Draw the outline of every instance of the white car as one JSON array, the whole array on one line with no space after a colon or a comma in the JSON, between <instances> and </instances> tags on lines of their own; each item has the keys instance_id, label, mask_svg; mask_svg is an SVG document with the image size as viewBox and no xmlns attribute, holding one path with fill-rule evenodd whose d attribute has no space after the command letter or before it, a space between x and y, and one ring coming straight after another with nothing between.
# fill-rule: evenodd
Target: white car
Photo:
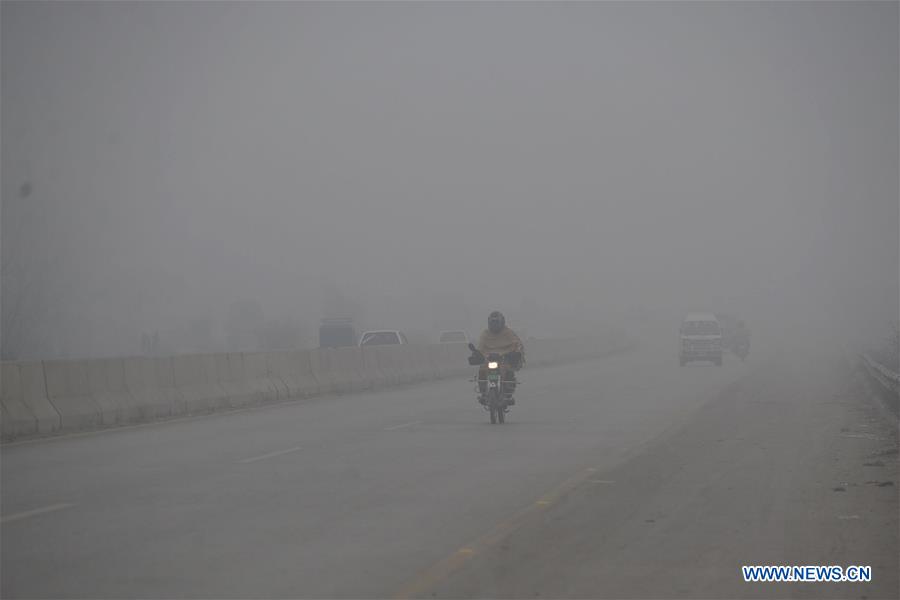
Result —
<instances>
[{"instance_id":1,"label":"white car","mask_svg":"<svg viewBox=\"0 0 900 600\"><path fill-rule=\"evenodd\" d=\"M463 331L441 331L439 337L439 343L468 343L469 341L467 334Z\"/></svg>"},{"instance_id":2,"label":"white car","mask_svg":"<svg viewBox=\"0 0 900 600\"><path fill-rule=\"evenodd\" d=\"M390 345L395 345L408 344L406 337L401 331L395 330L374 330L363 333L360 339L359 346Z\"/></svg>"}]
</instances>

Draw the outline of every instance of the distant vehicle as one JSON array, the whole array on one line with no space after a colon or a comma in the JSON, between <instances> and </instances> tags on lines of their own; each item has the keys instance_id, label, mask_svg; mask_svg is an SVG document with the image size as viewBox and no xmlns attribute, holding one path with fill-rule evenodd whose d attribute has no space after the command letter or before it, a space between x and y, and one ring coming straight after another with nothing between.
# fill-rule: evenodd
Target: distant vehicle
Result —
<instances>
[{"instance_id":1,"label":"distant vehicle","mask_svg":"<svg viewBox=\"0 0 900 600\"><path fill-rule=\"evenodd\" d=\"M319 330L319 347L324 348L334 347L355 346L357 338L355 329L352 318L327 318L321 320Z\"/></svg>"},{"instance_id":2,"label":"distant vehicle","mask_svg":"<svg viewBox=\"0 0 900 600\"><path fill-rule=\"evenodd\" d=\"M734 333L737 328L738 319L735 315L720 313L716 313L715 316L720 325L722 336L722 344L723 350L733 350L735 343Z\"/></svg>"},{"instance_id":3,"label":"distant vehicle","mask_svg":"<svg viewBox=\"0 0 900 600\"><path fill-rule=\"evenodd\" d=\"M469 341L467 334L463 331L441 331L439 337L439 343L454 343L459 342L464 343L468 343Z\"/></svg>"},{"instance_id":4,"label":"distant vehicle","mask_svg":"<svg viewBox=\"0 0 900 600\"><path fill-rule=\"evenodd\" d=\"M680 329L679 360L680 366L695 361L710 361L718 366L722 366L722 331L721 326L715 315L708 313L693 313L687 315L683 321Z\"/></svg>"},{"instance_id":5,"label":"distant vehicle","mask_svg":"<svg viewBox=\"0 0 900 600\"><path fill-rule=\"evenodd\" d=\"M360 337L359 346L392 345L397 345L408 344L407 338L401 331L393 330L379 330L375 331L367 331Z\"/></svg>"}]
</instances>

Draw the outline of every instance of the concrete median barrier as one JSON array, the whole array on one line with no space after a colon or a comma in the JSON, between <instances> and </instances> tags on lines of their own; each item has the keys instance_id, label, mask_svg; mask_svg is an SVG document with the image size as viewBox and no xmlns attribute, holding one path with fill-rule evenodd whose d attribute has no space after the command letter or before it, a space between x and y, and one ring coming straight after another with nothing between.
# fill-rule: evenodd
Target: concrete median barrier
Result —
<instances>
[{"instance_id":1,"label":"concrete median barrier","mask_svg":"<svg viewBox=\"0 0 900 600\"><path fill-rule=\"evenodd\" d=\"M403 381L410 383L418 382L424 380L424 374L419 372L418 365L415 359L415 353L410 345L396 346L399 354L398 359L400 366Z\"/></svg>"},{"instance_id":2,"label":"concrete median barrier","mask_svg":"<svg viewBox=\"0 0 900 600\"><path fill-rule=\"evenodd\" d=\"M199 414L275 401L302 398L333 392L348 393L440 378L469 376L476 370L467 364L468 348L460 344L400 345L257 353L230 353L69 361L15 362L2 363L0 394L0 428L4 441L24 436L98 428L132 422L142 422L188 414ZM588 338L525 340L526 356L529 368L600 357L630 348L625 339Z\"/></svg>"},{"instance_id":3,"label":"concrete median barrier","mask_svg":"<svg viewBox=\"0 0 900 600\"><path fill-rule=\"evenodd\" d=\"M357 347L344 347L342 348L323 348L311 351L310 356L313 375L318 382L321 393L348 393L361 391L367 387L360 374L362 367L362 360L361 349Z\"/></svg>"},{"instance_id":4,"label":"concrete median barrier","mask_svg":"<svg viewBox=\"0 0 900 600\"><path fill-rule=\"evenodd\" d=\"M475 368L467 364L467 360L471 353L465 343L446 343L438 346L442 358L443 370L444 376L454 376L468 374Z\"/></svg>"},{"instance_id":5,"label":"concrete median barrier","mask_svg":"<svg viewBox=\"0 0 900 600\"><path fill-rule=\"evenodd\" d=\"M370 385L372 389L380 389L389 386L391 381L390 376L386 373L379 362L378 350L378 346L362 347L362 362L363 366L362 371L363 376Z\"/></svg>"},{"instance_id":6,"label":"concrete median barrier","mask_svg":"<svg viewBox=\"0 0 900 600\"><path fill-rule=\"evenodd\" d=\"M439 363L432 360L434 353L428 351L431 345L422 344L410 345L414 352L414 360L417 365L417 372L421 374L424 381L439 379L440 375Z\"/></svg>"},{"instance_id":7,"label":"concrete median barrier","mask_svg":"<svg viewBox=\"0 0 900 600\"><path fill-rule=\"evenodd\" d=\"M211 412L217 409L230 408L232 403L216 380L216 355L208 354L174 356L173 363L175 386L179 391L183 398L187 414L201 414Z\"/></svg>"},{"instance_id":8,"label":"concrete median barrier","mask_svg":"<svg viewBox=\"0 0 900 600\"><path fill-rule=\"evenodd\" d=\"M287 352L266 352L254 354L254 356L259 357L265 370L266 378L276 395L275 400L279 401L283 401L297 396L297 392L292 396L288 385L278 373L287 373L287 367L288 363ZM284 367L279 368L282 362Z\"/></svg>"},{"instance_id":9,"label":"concrete median barrier","mask_svg":"<svg viewBox=\"0 0 900 600\"><path fill-rule=\"evenodd\" d=\"M349 393L363 391L372 387L371 382L363 376L363 366L362 349L358 347L343 347L333 349L330 363L336 390L343 393Z\"/></svg>"},{"instance_id":10,"label":"concrete median barrier","mask_svg":"<svg viewBox=\"0 0 900 600\"><path fill-rule=\"evenodd\" d=\"M104 425L108 426L121 423L134 422L140 420L140 413L133 398L129 392L125 383L124 359L98 359L87 361L88 384L90 395L99 407Z\"/></svg>"},{"instance_id":11,"label":"concrete median barrier","mask_svg":"<svg viewBox=\"0 0 900 600\"><path fill-rule=\"evenodd\" d=\"M185 414L187 410L181 393L175 388L173 362L173 357L135 357L124 359L125 385L134 402L134 406L140 420L147 421Z\"/></svg>"},{"instance_id":12,"label":"concrete median barrier","mask_svg":"<svg viewBox=\"0 0 900 600\"><path fill-rule=\"evenodd\" d=\"M100 408L91 396L88 381L87 361L75 361L55 360L53 361L43 361L44 373L46 384L47 397L60 416L60 430L67 432L101 427L104 423Z\"/></svg>"},{"instance_id":13,"label":"concrete median barrier","mask_svg":"<svg viewBox=\"0 0 900 600\"><path fill-rule=\"evenodd\" d=\"M58 432L61 428L61 419L59 413L50 401L47 393L45 373L43 364L39 361L19 362L18 364L24 403L35 417L39 434L48 434Z\"/></svg>"},{"instance_id":14,"label":"concrete median barrier","mask_svg":"<svg viewBox=\"0 0 900 600\"><path fill-rule=\"evenodd\" d=\"M247 384L260 401L264 403L276 401L279 397L279 393L278 386L284 384L276 384L274 380L269 376L267 368L265 354L261 353L244 353L242 356L243 366Z\"/></svg>"},{"instance_id":15,"label":"concrete median barrier","mask_svg":"<svg viewBox=\"0 0 900 600\"><path fill-rule=\"evenodd\" d=\"M2 425L0 425L0 435L5 439L12 439L25 435L33 435L38 432L37 421L34 415L25 404L24 395L19 365L12 363L4 363L0 369L0 407L2 407Z\"/></svg>"},{"instance_id":16,"label":"concrete median barrier","mask_svg":"<svg viewBox=\"0 0 900 600\"><path fill-rule=\"evenodd\" d=\"M332 349L328 348L322 348L310 351L309 355L311 370L312 374L318 385L319 393L326 394L337 392L333 375L330 364L332 360Z\"/></svg>"},{"instance_id":17,"label":"concrete median barrier","mask_svg":"<svg viewBox=\"0 0 900 600\"><path fill-rule=\"evenodd\" d=\"M363 349L370 355L373 356L378 370L384 379L385 385L389 387L401 384L401 373L397 361L397 355L395 351L391 350L392 346L375 346Z\"/></svg>"},{"instance_id":18,"label":"concrete median barrier","mask_svg":"<svg viewBox=\"0 0 900 600\"><path fill-rule=\"evenodd\" d=\"M418 381L425 381L437 379L439 376L437 367L430 359L428 350L429 346L422 344L412 344L408 346L412 356L412 360Z\"/></svg>"},{"instance_id":19,"label":"concrete median barrier","mask_svg":"<svg viewBox=\"0 0 900 600\"><path fill-rule=\"evenodd\" d=\"M401 385L411 383L418 380L412 362L410 353L407 345L386 345L381 347L388 361L393 367L397 376L397 383Z\"/></svg>"},{"instance_id":20,"label":"concrete median barrier","mask_svg":"<svg viewBox=\"0 0 900 600\"><path fill-rule=\"evenodd\" d=\"M212 355L216 371L216 381L226 400L220 402L229 408L235 408L248 406L262 402L263 396L255 391L250 384L245 372L242 353L229 353Z\"/></svg>"},{"instance_id":21,"label":"concrete median barrier","mask_svg":"<svg viewBox=\"0 0 900 600\"><path fill-rule=\"evenodd\" d=\"M420 349L414 345L402 345L397 347L400 351L400 363L406 378L409 382L420 382L428 379L427 369L420 355Z\"/></svg>"},{"instance_id":22,"label":"concrete median barrier","mask_svg":"<svg viewBox=\"0 0 900 600\"><path fill-rule=\"evenodd\" d=\"M423 347L425 358L431 369L435 379L439 379L447 376L448 372L448 367L445 356L444 349L439 345L428 345Z\"/></svg>"},{"instance_id":23,"label":"concrete median barrier","mask_svg":"<svg viewBox=\"0 0 900 600\"><path fill-rule=\"evenodd\" d=\"M270 352L265 354L268 373L273 379L282 383L287 396L283 397L279 395L279 399L302 398L313 396L321 393L319 384L313 375L310 356L312 351L301 350L297 351L288 351Z\"/></svg>"}]
</instances>

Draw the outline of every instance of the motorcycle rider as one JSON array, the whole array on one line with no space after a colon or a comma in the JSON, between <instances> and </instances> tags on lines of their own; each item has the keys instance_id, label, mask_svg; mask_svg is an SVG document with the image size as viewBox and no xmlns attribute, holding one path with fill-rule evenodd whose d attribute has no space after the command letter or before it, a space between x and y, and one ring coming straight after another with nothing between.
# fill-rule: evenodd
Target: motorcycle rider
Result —
<instances>
[{"instance_id":1,"label":"motorcycle rider","mask_svg":"<svg viewBox=\"0 0 900 600\"><path fill-rule=\"evenodd\" d=\"M478 351L485 357L492 352L503 355L512 352L519 352L522 357L517 364L509 365L504 374L504 389L508 398L508 404L512 405L516 403L512 396L515 389L515 371L521 368L524 357L524 346L520 338L511 328L507 327L504 315L499 311L494 311L489 314L488 327L480 335L477 346ZM479 402L484 403L484 394L486 390L487 368L486 362L479 367L478 382L480 395Z\"/></svg>"}]
</instances>

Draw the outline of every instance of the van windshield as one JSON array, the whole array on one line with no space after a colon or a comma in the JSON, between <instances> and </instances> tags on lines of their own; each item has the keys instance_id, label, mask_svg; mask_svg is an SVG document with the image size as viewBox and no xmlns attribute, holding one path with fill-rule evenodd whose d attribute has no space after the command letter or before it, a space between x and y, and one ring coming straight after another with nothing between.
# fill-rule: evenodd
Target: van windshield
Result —
<instances>
[{"instance_id":1,"label":"van windshield","mask_svg":"<svg viewBox=\"0 0 900 600\"><path fill-rule=\"evenodd\" d=\"M715 321L687 321L683 323L681 333L685 335L716 335L720 334L719 324Z\"/></svg>"},{"instance_id":2,"label":"van windshield","mask_svg":"<svg viewBox=\"0 0 900 600\"><path fill-rule=\"evenodd\" d=\"M399 344L400 340L397 334L398 333L386 331L387 332L371 332L364 335L361 345L367 346L372 345L382 345Z\"/></svg>"}]
</instances>

